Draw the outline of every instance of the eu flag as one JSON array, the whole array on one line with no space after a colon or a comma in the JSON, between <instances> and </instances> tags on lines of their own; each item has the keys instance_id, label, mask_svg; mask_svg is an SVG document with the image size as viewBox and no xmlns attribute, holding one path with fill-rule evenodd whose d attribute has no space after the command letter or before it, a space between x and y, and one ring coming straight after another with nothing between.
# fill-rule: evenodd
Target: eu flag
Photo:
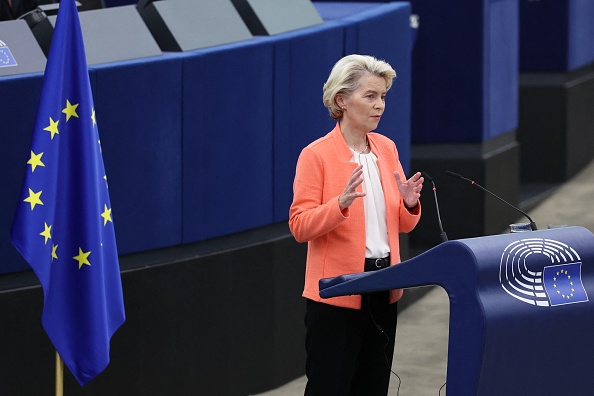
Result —
<instances>
[{"instance_id":1,"label":"eu flag","mask_svg":"<svg viewBox=\"0 0 594 396\"><path fill-rule=\"evenodd\" d=\"M41 95L26 168L26 174L11 230L11 237L13 244L34 270L43 288L44 301L42 324L50 339L66 365L82 386L105 369L109 362L110 338L125 320L122 290L112 212L97 126L80 24L74 0L61 0L43 81Z\"/></svg>"},{"instance_id":2,"label":"eu flag","mask_svg":"<svg viewBox=\"0 0 594 396\"><path fill-rule=\"evenodd\" d=\"M553 306L573 303L588 302L588 297L582 282L581 275L581 262L569 263L560 265L548 266L544 267L543 276L543 282L552 307Z\"/></svg>"},{"instance_id":3,"label":"eu flag","mask_svg":"<svg viewBox=\"0 0 594 396\"><path fill-rule=\"evenodd\" d=\"M18 65L12 53L8 47L4 45L4 44L1 40L0 43L0 67L7 67L16 66Z\"/></svg>"}]
</instances>

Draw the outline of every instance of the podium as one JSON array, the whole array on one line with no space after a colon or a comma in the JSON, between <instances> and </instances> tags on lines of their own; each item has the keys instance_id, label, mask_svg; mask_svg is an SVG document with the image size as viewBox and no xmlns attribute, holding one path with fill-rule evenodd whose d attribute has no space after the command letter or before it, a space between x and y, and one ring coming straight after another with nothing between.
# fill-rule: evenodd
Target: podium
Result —
<instances>
[{"instance_id":1,"label":"podium","mask_svg":"<svg viewBox=\"0 0 594 396\"><path fill-rule=\"evenodd\" d=\"M434 285L442 286L449 296L450 310L447 380L447 394L459 396L546 395L592 394L594 390L594 302L588 298L594 298L594 234L581 226L465 239L445 242L412 259L376 272L358 273L320 280L320 297L326 298L400 288Z\"/></svg>"}]
</instances>

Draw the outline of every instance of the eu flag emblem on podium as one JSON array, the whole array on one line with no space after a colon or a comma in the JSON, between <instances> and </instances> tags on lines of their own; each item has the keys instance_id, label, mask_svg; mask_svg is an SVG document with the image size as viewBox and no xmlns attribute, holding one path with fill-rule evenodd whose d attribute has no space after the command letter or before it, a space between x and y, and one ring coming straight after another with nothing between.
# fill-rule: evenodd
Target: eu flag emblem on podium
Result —
<instances>
[{"instance_id":1,"label":"eu flag emblem on podium","mask_svg":"<svg viewBox=\"0 0 594 396\"><path fill-rule=\"evenodd\" d=\"M550 266L544 268L543 280L551 306L583 302L589 301L581 278L581 262Z\"/></svg>"},{"instance_id":2,"label":"eu flag emblem on podium","mask_svg":"<svg viewBox=\"0 0 594 396\"><path fill-rule=\"evenodd\" d=\"M44 301L42 324L59 355L80 384L84 385L105 369L109 362L110 339L125 320L122 288L111 206L101 150L79 18L74 0L61 0L43 81L42 90L21 193L12 226L11 237L13 244L34 270L43 288Z\"/></svg>"},{"instance_id":3,"label":"eu flag emblem on podium","mask_svg":"<svg viewBox=\"0 0 594 396\"><path fill-rule=\"evenodd\" d=\"M0 67L7 67L16 66L18 65L12 53L8 47L4 45L4 44L1 40L0 43Z\"/></svg>"}]
</instances>

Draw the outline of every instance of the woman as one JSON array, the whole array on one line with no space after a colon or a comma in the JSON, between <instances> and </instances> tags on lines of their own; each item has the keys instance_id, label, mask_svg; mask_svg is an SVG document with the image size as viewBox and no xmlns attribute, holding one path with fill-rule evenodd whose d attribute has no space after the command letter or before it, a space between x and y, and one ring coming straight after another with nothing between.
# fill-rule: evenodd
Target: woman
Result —
<instances>
[{"instance_id":1,"label":"woman","mask_svg":"<svg viewBox=\"0 0 594 396\"><path fill-rule=\"evenodd\" d=\"M389 64L369 56L349 55L336 62L323 89L323 100L332 118L338 120L335 128L325 136L313 142L303 149L297 163L294 185L294 198L290 210L289 227L298 242L308 242L305 284L303 295L306 299L306 366L307 384L305 395L386 395L389 384L397 317L396 302L402 295L401 289L360 296L345 296L320 300L318 283L320 279L344 274L381 269L399 262L399 232L410 232L421 218L419 200L423 179L418 172L409 179L405 178L394 142L385 136L372 132L377 127L385 108L385 96L397 74Z\"/></svg>"}]
</instances>

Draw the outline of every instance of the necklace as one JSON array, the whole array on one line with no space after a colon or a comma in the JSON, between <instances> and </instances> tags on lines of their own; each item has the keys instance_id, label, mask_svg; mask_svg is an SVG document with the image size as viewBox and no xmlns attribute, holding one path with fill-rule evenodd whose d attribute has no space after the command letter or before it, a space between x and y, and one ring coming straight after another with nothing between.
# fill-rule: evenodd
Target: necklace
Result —
<instances>
[{"instance_id":1,"label":"necklace","mask_svg":"<svg viewBox=\"0 0 594 396\"><path fill-rule=\"evenodd\" d=\"M369 142L367 138L366 140L366 145L364 149L360 152L349 146L350 149L354 152L358 154L365 154L369 147Z\"/></svg>"}]
</instances>

